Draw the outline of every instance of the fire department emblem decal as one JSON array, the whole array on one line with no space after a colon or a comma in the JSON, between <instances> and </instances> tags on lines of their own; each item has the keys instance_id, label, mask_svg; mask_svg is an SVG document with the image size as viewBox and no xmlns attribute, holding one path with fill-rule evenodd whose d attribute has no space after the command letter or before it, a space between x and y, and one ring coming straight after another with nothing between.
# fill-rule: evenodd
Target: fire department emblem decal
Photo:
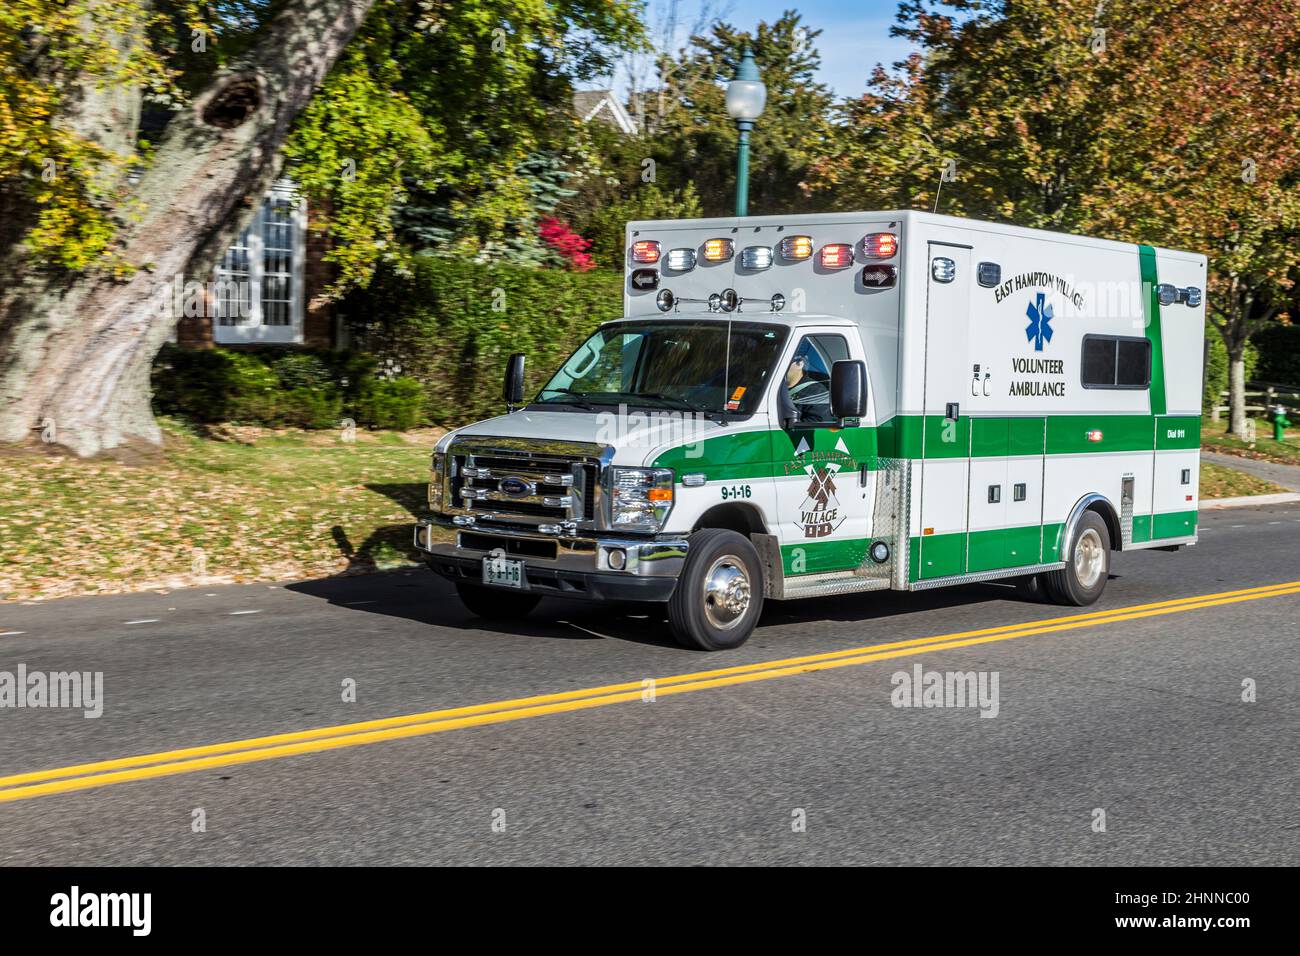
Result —
<instances>
[{"instance_id":1,"label":"fire department emblem decal","mask_svg":"<svg viewBox=\"0 0 1300 956\"><path fill-rule=\"evenodd\" d=\"M800 520L806 538L820 538L832 534L845 519L836 494L835 480L840 466L834 462L819 466L810 465L804 466L810 482L800 511Z\"/></svg>"}]
</instances>

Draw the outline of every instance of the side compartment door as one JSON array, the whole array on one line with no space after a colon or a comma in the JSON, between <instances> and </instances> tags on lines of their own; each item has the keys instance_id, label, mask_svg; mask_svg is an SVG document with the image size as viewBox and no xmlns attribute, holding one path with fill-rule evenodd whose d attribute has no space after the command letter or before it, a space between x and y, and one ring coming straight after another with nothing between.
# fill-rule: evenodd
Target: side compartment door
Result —
<instances>
[{"instance_id":1,"label":"side compartment door","mask_svg":"<svg viewBox=\"0 0 1300 956\"><path fill-rule=\"evenodd\" d=\"M965 573L970 485L970 419L961 409L962 397L969 394L968 345L970 316L971 248L931 241L928 245L924 400L922 432L921 521L917 574L921 580Z\"/></svg>"},{"instance_id":2,"label":"side compartment door","mask_svg":"<svg viewBox=\"0 0 1300 956\"><path fill-rule=\"evenodd\" d=\"M969 531L967 545L967 571L973 573L998 569L1005 566L1005 531L1007 524L1009 419L1002 417L972 418L971 423L971 450L969 500Z\"/></svg>"},{"instance_id":3,"label":"side compartment door","mask_svg":"<svg viewBox=\"0 0 1300 956\"><path fill-rule=\"evenodd\" d=\"M1045 452L1046 418L1013 418L1009 420L1007 470L1005 491L1007 528L1004 538L1004 567L1016 567L1036 564L1042 562L1043 534L1043 487L1045 475Z\"/></svg>"}]
</instances>

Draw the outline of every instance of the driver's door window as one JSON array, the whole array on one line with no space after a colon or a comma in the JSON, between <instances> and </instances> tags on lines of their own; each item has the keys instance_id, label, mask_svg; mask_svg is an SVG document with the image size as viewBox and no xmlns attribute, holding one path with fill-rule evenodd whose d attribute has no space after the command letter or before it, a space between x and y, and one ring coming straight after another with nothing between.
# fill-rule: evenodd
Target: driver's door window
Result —
<instances>
[{"instance_id":1,"label":"driver's door window","mask_svg":"<svg viewBox=\"0 0 1300 956\"><path fill-rule=\"evenodd\" d=\"M831 370L834 362L849 359L849 350L845 339L840 335L819 334L805 336L798 345L784 373L778 396L782 427L794 428L816 428L837 423L832 413L830 384Z\"/></svg>"}]
</instances>

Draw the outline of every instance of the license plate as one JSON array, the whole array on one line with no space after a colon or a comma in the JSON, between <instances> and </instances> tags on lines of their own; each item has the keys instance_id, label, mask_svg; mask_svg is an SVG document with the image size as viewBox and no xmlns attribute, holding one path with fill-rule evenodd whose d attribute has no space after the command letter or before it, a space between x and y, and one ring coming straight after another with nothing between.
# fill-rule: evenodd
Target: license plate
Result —
<instances>
[{"instance_id":1,"label":"license plate","mask_svg":"<svg viewBox=\"0 0 1300 956\"><path fill-rule=\"evenodd\" d=\"M511 588L522 589L524 585L523 574L523 562L502 557L485 557L483 561L482 579L484 584Z\"/></svg>"}]
</instances>

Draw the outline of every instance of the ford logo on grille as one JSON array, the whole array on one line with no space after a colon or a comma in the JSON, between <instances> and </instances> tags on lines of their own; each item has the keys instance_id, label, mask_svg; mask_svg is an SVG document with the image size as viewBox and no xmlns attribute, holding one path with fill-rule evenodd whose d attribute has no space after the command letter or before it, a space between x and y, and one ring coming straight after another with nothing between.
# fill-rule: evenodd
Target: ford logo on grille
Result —
<instances>
[{"instance_id":1,"label":"ford logo on grille","mask_svg":"<svg viewBox=\"0 0 1300 956\"><path fill-rule=\"evenodd\" d=\"M500 491L508 496L517 498L532 495L535 490L533 484L528 480L515 476L510 476L501 479L498 486Z\"/></svg>"}]
</instances>

